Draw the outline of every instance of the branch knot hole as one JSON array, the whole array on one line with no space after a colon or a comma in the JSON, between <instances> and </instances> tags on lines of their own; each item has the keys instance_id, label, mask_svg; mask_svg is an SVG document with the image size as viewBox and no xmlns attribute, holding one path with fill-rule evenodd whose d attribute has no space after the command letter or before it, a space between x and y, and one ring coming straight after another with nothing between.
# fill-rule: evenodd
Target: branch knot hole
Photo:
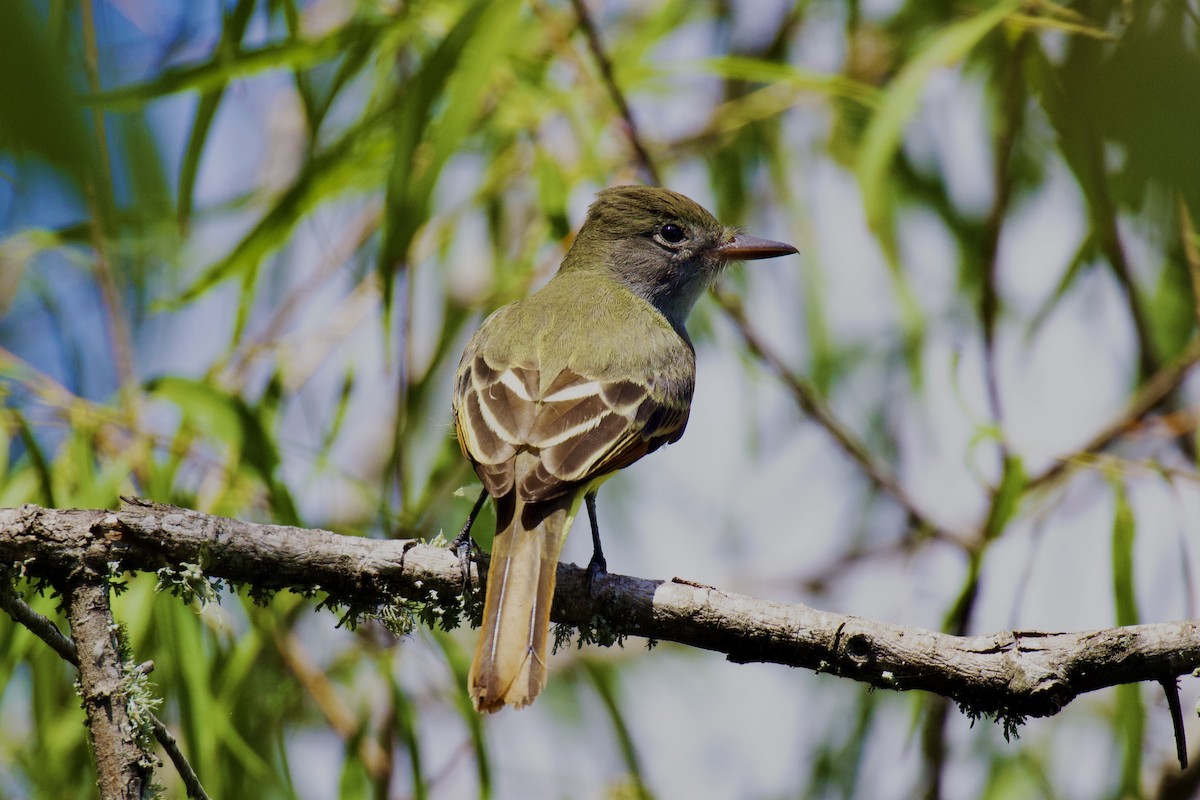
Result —
<instances>
[{"instance_id":1,"label":"branch knot hole","mask_svg":"<svg viewBox=\"0 0 1200 800\"><path fill-rule=\"evenodd\" d=\"M845 644L845 653L858 666L864 666L872 660L872 643L870 637L862 633L855 633L847 638Z\"/></svg>"}]
</instances>

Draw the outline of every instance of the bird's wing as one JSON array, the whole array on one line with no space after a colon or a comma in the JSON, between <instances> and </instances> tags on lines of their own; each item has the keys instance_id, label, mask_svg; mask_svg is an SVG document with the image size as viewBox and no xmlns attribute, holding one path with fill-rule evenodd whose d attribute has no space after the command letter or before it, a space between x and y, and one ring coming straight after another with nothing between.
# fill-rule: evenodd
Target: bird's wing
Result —
<instances>
[{"instance_id":1,"label":"bird's wing","mask_svg":"<svg viewBox=\"0 0 1200 800\"><path fill-rule=\"evenodd\" d=\"M682 436L687 421L690 402L690 386L683 396L665 390L653 376L647 375L636 378L596 379L564 368L544 392L528 438L529 445L540 450L539 464L523 475L519 488L521 495L530 500L552 497L562 485L586 482L629 465L655 449Z\"/></svg>"},{"instance_id":2,"label":"bird's wing","mask_svg":"<svg viewBox=\"0 0 1200 800\"><path fill-rule=\"evenodd\" d=\"M673 381L651 372L635 377L594 377L566 367L544 386L536 367L494 367L478 352L461 363L454 394L455 427L463 452L474 464L489 493L499 497L515 485L523 501L547 500L588 481L624 467L682 435L687 422L692 389L690 372ZM537 458L517 475L516 464L518 452L535 454Z\"/></svg>"}]
</instances>

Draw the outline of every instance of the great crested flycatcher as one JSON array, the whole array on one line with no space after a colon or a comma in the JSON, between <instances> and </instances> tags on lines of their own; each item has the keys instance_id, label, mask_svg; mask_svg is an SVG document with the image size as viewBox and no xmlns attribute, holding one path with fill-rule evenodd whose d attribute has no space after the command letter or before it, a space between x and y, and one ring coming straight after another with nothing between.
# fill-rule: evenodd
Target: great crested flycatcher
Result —
<instances>
[{"instance_id":1,"label":"great crested flycatcher","mask_svg":"<svg viewBox=\"0 0 1200 800\"><path fill-rule=\"evenodd\" d=\"M659 187L623 186L600 191L557 274L539 291L490 315L466 346L454 380L453 409L458 442L495 504L497 518L480 635L469 674L470 693L477 711L488 712L531 704L546 682L546 643L559 554L581 502L587 500L596 551L590 569L603 568L594 509L594 492L612 473L682 436L688 418L695 378L695 355L683 322L697 300L728 262L796 254L792 245L752 237L722 226L710 213L689 198Z\"/></svg>"}]
</instances>

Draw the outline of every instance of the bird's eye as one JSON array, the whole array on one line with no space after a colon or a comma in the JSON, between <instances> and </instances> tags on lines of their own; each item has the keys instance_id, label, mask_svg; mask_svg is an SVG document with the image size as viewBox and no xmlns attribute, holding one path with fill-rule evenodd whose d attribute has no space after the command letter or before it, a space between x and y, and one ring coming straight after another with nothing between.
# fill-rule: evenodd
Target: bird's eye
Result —
<instances>
[{"instance_id":1,"label":"bird's eye","mask_svg":"<svg viewBox=\"0 0 1200 800\"><path fill-rule=\"evenodd\" d=\"M668 243L673 244L677 244L683 241L685 237L685 233L679 225L672 223L666 223L660 229L659 234L662 239Z\"/></svg>"}]
</instances>

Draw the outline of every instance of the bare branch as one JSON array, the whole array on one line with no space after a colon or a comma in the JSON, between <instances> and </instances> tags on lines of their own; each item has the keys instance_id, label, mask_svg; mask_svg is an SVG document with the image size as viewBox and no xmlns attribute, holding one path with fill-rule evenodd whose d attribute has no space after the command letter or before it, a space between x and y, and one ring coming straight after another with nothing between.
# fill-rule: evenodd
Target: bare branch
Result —
<instances>
[{"instance_id":1,"label":"bare branch","mask_svg":"<svg viewBox=\"0 0 1200 800\"><path fill-rule=\"evenodd\" d=\"M1051 716L1079 694L1114 685L1184 675L1200 665L1200 619L1073 633L1005 631L983 636L956 636L746 597L680 579L654 580L611 574L598 580L589 597L586 570L560 564L553 620L595 632L596 619L604 620L612 633L666 640L723 653L733 662L769 662L806 668L897 690L922 689L950 698L972 715L993 714L1012 725L1026 716ZM198 563L207 577L250 584L258 589L322 590L347 603L391 602L400 596L431 603L453 599L461 590L460 564L453 551L408 540L374 540L323 531L243 522L131 499L122 511L55 511L32 506L0 510L0 560L23 563L28 574L54 574L81 558L101 556L128 571Z\"/></svg>"},{"instance_id":2,"label":"bare branch","mask_svg":"<svg viewBox=\"0 0 1200 800\"><path fill-rule=\"evenodd\" d=\"M1181 770L1186 770L1188 765L1188 756L1184 723L1178 685L1176 678L1172 677L1163 679L1161 683L1165 693L1171 717L1176 744L1176 752Z\"/></svg>"},{"instance_id":3,"label":"bare branch","mask_svg":"<svg viewBox=\"0 0 1200 800\"><path fill-rule=\"evenodd\" d=\"M839 448L858 465L862 472L874 486L892 498L907 513L911 527L924 530L936 538L952 543L966 550L971 548L966 537L937 524L923 511L891 472L887 465L878 459L863 442L838 419L814 387L787 367L783 361L761 338L751 325L743 310L739 299L717 288L713 292L716 301L729 317L751 353L764 363L781 381L804 413L831 436Z\"/></svg>"},{"instance_id":4,"label":"bare branch","mask_svg":"<svg viewBox=\"0 0 1200 800\"><path fill-rule=\"evenodd\" d=\"M15 621L26 628L48 645L64 660L78 668L78 657L75 643L65 636L54 622L35 610L16 594L12 585L7 581L0 581L0 607Z\"/></svg>"},{"instance_id":5,"label":"bare branch","mask_svg":"<svg viewBox=\"0 0 1200 800\"><path fill-rule=\"evenodd\" d=\"M78 651L74 642L63 634L54 622L34 609L15 593L13 586L8 581L0 581L0 608L9 614L14 620L28 629L49 646L64 660L78 668L79 664ZM184 783L189 798L196 800L209 800L197 775L173 736L162 722L154 714L149 714L149 719L155 738L179 773Z\"/></svg>"},{"instance_id":6,"label":"bare branch","mask_svg":"<svg viewBox=\"0 0 1200 800\"><path fill-rule=\"evenodd\" d=\"M82 567L63 587L67 613L77 652L82 654L79 660L80 683L98 774L100 795L103 800L137 800L142 797L151 777L151 768L155 759L140 746L135 723L130 716L123 661L120 655L116 627L109 603L109 589L106 578Z\"/></svg>"},{"instance_id":7,"label":"bare branch","mask_svg":"<svg viewBox=\"0 0 1200 800\"><path fill-rule=\"evenodd\" d=\"M154 735L156 739L178 771L187 791L188 797L192 800L210 800L203 787L198 776L186 758L174 737L162 722L155 716L151 715L150 720Z\"/></svg>"},{"instance_id":8,"label":"bare branch","mask_svg":"<svg viewBox=\"0 0 1200 800\"><path fill-rule=\"evenodd\" d=\"M616 80L612 63L601 41L599 32L589 13L583 0L572 0L572 5L575 11L580 25L586 36L589 49L599 69L605 86L622 119L625 134L633 148L636 162L648 182L653 185L661 185L660 176L656 165L641 137L631 109L622 90Z\"/></svg>"},{"instance_id":9,"label":"bare branch","mask_svg":"<svg viewBox=\"0 0 1200 800\"><path fill-rule=\"evenodd\" d=\"M1088 461L1087 457L1104 450L1133 428L1157 407L1178 390L1192 369L1200 360L1200 336L1193 338L1177 356L1144 381L1123 410L1115 419L1095 434L1075 453L1057 460L1043 472L1029 480L1027 484L1028 489L1040 488L1052 484L1067 473L1076 464Z\"/></svg>"}]
</instances>

